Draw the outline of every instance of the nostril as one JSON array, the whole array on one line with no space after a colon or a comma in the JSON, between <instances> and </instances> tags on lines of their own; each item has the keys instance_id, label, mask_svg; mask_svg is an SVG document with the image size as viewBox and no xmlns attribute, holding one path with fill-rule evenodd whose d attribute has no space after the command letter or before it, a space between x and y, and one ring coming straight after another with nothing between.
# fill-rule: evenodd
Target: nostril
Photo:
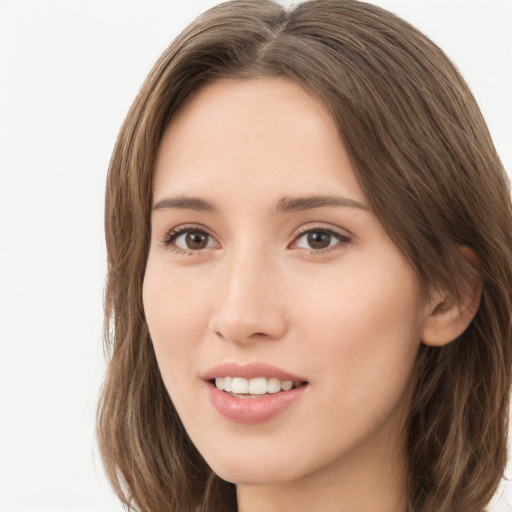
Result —
<instances>
[{"instance_id":1,"label":"nostril","mask_svg":"<svg viewBox=\"0 0 512 512\"><path fill-rule=\"evenodd\" d=\"M240 305L236 308L222 308L218 311L214 312L210 320L208 328L211 333L218 339L239 344L245 344L269 340L281 339L287 330L287 323L285 317L282 312L275 308L271 311L260 311L249 306L245 307Z\"/></svg>"}]
</instances>

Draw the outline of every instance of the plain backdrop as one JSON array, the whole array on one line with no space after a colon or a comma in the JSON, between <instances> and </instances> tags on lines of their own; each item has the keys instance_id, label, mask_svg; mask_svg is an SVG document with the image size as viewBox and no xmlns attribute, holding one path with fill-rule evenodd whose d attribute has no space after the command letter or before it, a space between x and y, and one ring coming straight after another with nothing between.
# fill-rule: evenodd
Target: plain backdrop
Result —
<instances>
[{"instance_id":1,"label":"plain backdrop","mask_svg":"<svg viewBox=\"0 0 512 512\"><path fill-rule=\"evenodd\" d=\"M218 2L207 0L168 1L101 0L0 0L0 441L0 512L82 511L111 512L122 510L107 486L96 451L94 437L95 408L105 366L102 350L102 303L106 264L103 236L104 183L111 151L125 114L155 60L174 37L199 13ZM416 25L441 46L454 61L470 85L486 117L499 154L510 173L512 165L512 0L376 0L377 4L390 9ZM492 512L510 510L512 491L505 484L497 497Z\"/></svg>"}]
</instances>

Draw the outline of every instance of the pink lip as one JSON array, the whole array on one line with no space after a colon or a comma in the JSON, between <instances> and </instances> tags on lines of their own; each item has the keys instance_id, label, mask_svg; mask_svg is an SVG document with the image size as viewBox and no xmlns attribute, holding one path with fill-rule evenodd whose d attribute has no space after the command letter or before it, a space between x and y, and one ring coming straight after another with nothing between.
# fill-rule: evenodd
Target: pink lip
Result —
<instances>
[{"instance_id":1,"label":"pink lip","mask_svg":"<svg viewBox=\"0 0 512 512\"><path fill-rule=\"evenodd\" d=\"M222 415L228 419L238 423L249 424L257 424L270 420L281 413L301 397L308 386L305 379L274 366L262 363L255 363L241 364L228 362L213 367L202 376L208 386L209 398L214 408ZM240 377L248 379L259 377L275 377L281 380L290 380L296 382L303 382L303 386L273 394L267 394L257 398L239 398L216 388L212 380L216 377L225 377L223 376Z\"/></svg>"}]
</instances>

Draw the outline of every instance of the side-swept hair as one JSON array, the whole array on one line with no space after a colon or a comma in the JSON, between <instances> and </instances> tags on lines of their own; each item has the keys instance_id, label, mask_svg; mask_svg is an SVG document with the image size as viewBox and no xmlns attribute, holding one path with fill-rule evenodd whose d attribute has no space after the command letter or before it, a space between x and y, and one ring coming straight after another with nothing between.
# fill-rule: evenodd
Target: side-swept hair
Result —
<instances>
[{"instance_id":1,"label":"side-swept hair","mask_svg":"<svg viewBox=\"0 0 512 512\"><path fill-rule=\"evenodd\" d=\"M417 359L417 380L407 425L408 505L409 512L480 512L490 500L502 476L506 461L506 441L511 373L512 230L511 204L507 179L478 106L463 79L442 51L412 26L383 9L355 0L310 0L288 11L268 0L237 0L219 5L198 18L169 46L149 74L120 131L109 168L105 211L108 272L105 307L107 347L111 357L98 411L98 438L106 472L118 496L129 507L147 512L225 511L237 508L234 485L221 480L212 472L189 439L163 385L148 332L142 302L142 286L149 245L153 166L162 134L179 106L203 85L222 78L243 79L281 75L293 79L323 103L334 118L360 184L375 214L416 272L426 294L439 286L462 298L468 283L479 279L483 284L480 308L467 330L456 340L440 348L421 346ZM479 264L469 262L461 248L469 248Z\"/></svg>"}]
</instances>

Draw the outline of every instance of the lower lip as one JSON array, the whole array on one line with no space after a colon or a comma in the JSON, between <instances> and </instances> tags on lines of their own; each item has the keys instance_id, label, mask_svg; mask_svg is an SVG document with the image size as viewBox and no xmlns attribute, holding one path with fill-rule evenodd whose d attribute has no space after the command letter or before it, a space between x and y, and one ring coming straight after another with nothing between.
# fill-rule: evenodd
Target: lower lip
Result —
<instances>
[{"instance_id":1,"label":"lower lip","mask_svg":"<svg viewBox=\"0 0 512 512\"><path fill-rule=\"evenodd\" d=\"M273 394L268 394L264 395L260 398L239 398L232 396L226 392L218 389L210 382L208 382L209 392L209 396L213 406L220 414L232 421L245 424L258 424L269 420L277 416L301 397L308 385L303 385L288 391L283 391Z\"/></svg>"}]
</instances>

